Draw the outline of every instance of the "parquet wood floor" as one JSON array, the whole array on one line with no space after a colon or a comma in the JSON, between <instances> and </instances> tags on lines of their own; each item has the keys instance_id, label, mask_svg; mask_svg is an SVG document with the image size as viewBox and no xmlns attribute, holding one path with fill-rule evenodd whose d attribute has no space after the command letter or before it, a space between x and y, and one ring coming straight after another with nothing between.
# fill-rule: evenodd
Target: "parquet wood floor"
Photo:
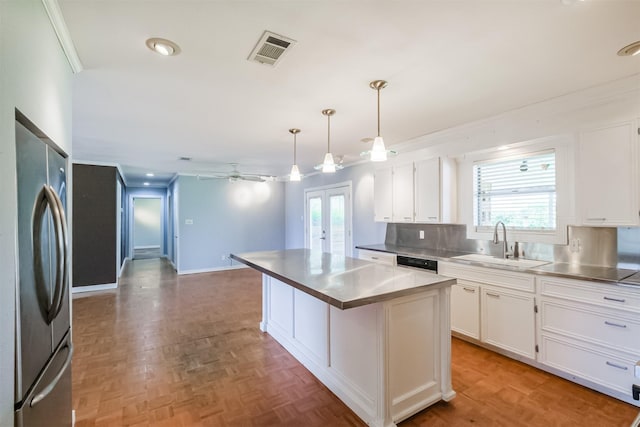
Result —
<instances>
[{"instance_id":1,"label":"parquet wood floor","mask_svg":"<svg viewBox=\"0 0 640 427\"><path fill-rule=\"evenodd\" d=\"M363 426L363 422L268 335L260 332L258 326L261 316L261 279L258 273L249 269L177 277L165 260L137 260L128 264L118 290L76 295L73 301L73 338L75 349L73 365L73 406L76 411L76 427L147 426L195 427L204 426ZM400 424L404 426L628 426L638 412L637 408L454 338L453 343L453 385L458 394L452 402L437 404Z\"/></svg>"}]
</instances>

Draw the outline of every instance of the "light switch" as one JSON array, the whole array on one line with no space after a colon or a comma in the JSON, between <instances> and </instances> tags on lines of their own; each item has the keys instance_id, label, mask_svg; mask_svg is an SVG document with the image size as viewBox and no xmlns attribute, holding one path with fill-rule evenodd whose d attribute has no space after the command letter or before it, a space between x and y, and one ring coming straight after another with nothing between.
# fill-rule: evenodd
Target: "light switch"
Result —
<instances>
[{"instance_id":1,"label":"light switch","mask_svg":"<svg viewBox=\"0 0 640 427\"><path fill-rule=\"evenodd\" d=\"M193 219L186 219L185 222L186 225L193 225Z\"/></svg>"}]
</instances>

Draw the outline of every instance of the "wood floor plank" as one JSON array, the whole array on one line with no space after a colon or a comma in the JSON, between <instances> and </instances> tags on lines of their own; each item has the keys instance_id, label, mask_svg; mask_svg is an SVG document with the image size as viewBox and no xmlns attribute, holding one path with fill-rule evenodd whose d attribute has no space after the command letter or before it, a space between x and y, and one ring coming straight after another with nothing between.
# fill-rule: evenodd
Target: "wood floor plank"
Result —
<instances>
[{"instance_id":1,"label":"wood floor plank","mask_svg":"<svg viewBox=\"0 0 640 427\"><path fill-rule=\"evenodd\" d=\"M136 260L128 264L117 290L76 295L73 301L73 336L75 351L73 363L73 406L76 411L77 427L152 426L191 427L230 426L361 426L365 424L272 338L257 329L261 316L261 276L251 269L177 276L165 260ZM459 395L449 403L441 402L404 421L401 426L628 426L640 409L460 340L452 339L453 385Z\"/></svg>"}]
</instances>

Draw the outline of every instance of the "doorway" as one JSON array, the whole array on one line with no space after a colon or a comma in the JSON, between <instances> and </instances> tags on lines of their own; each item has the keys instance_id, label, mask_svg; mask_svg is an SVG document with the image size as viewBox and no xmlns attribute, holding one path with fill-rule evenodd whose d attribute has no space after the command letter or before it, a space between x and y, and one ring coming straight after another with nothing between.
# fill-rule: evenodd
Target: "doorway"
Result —
<instances>
[{"instance_id":1,"label":"doorway","mask_svg":"<svg viewBox=\"0 0 640 427\"><path fill-rule=\"evenodd\" d=\"M133 197L132 246L132 259L146 259L159 258L163 255L162 246L163 239L162 226L162 199L159 197Z\"/></svg>"},{"instance_id":2,"label":"doorway","mask_svg":"<svg viewBox=\"0 0 640 427\"><path fill-rule=\"evenodd\" d=\"M351 194L351 182L325 187L314 188L305 190L305 247L314 250L319 250L341 256L352 256L352 217Z\"/></svg>"}]
</instances>

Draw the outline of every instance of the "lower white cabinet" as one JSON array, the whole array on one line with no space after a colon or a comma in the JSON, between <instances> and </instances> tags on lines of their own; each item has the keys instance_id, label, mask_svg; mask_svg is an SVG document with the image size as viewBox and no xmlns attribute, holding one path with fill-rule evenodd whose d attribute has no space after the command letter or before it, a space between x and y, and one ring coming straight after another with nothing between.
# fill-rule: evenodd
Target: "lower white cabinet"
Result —
<instances>
[{"instance_id":1,"label":"lower white cabinet","mask_svg":"<svg viewBox=\"0 0 640 427\"><path fill-rule=\"evenodd\" d=\"M492 346L500 348L513 354L535 360L536 356L535 309L535 281L532 275L523 273L450 263L440 261L438 273L458 279L458 283L452 287L451 300L451 327L454 332Z\"/></svg>"},{"instance_id":2,"label":"lower white cabinet","mask_svg":"<svg viewBox=\"0 0 640 427\"><path fill-rule=\"evenodd\" d=\"M451 310L451 329L456 332L480 340L480 286L472 282L462 280L458 280L457 284L452 285L451 296L452 303Z\"/></svg>"},{"instance_id":3,"label":"lower white cabinet","mask_svg":"<svg viewBox=\"0 0 640 427\"><path fill-rule=\"evenodd\" d=\"M535 359L535 299L534 295L516 291L510 291L502 288L485 285L481 288L482 326L482 341L528 358Z\"/></svg>"},{"instance_id":4,"label":"lower white cabinet","mask_svg":"<svg viewBox=\"0 0 640 427\"><path fill-rule=\"evenodd\" d=\"M634 375L634 367L640 356L640 290L619 286L615 284L592 282L540 276L538 279L540 291L540 344L539 363L569 375L571 379L638 406L640 402L632 400L632 386L640 382Z\"/></svg>"}]
</instances>

